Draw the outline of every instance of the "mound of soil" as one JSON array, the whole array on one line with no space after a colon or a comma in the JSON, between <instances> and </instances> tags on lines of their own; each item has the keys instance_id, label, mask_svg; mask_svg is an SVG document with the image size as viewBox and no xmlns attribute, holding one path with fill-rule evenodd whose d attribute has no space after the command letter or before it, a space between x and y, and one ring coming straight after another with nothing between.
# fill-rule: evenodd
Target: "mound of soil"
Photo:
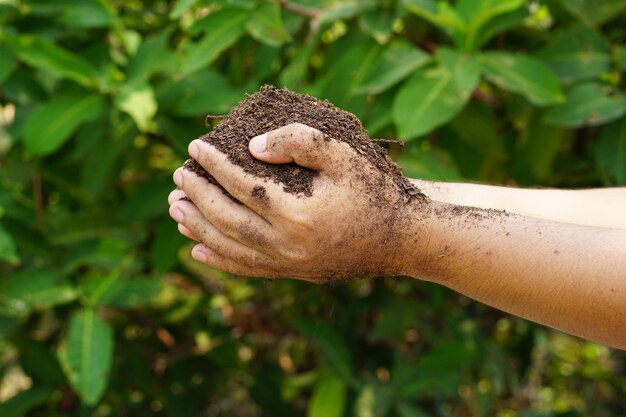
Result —
<instances>
[{"instance_id":1,"label":"mound of soil","mask_svg":"<svg viewBox=\"0 0 626 417\"><path fill-rule=\"evenodd\" d=\"M381 171L392 178L407 202L414 199L425 200L425 196L402 175L401 168L390 160L385 149L373 142L368 136L358 118L354 115L338 108L329 102L320 100L313 97L265 85L257 92L248 96L230 111L212 131L200 138L226 154L231 162L240 166L248 173L283 184L285 192L307 196L311 196L313 192L313 179L317 173L310 169L299 166L294 163L284 164L269 164L256 159L248 152L248 144L253 137L292 123L301 123L319 130L329 138L347 143ZM219 186L215 179L194 160L190 159L183 166Z\"/></svg>"}]
</instances>

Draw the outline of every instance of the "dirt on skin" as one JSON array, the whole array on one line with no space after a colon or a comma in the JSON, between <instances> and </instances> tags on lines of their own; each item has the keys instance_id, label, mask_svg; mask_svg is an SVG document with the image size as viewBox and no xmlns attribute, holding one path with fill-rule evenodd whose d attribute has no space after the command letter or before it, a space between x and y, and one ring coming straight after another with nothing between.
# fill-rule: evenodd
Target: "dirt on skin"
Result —
<instances>
[{"instance_id":1,"label":"dirt on skin","mask_svg":"<svg viewBox=\"0 0 626 417\"><path fill-rule=\"evenodd\" d=\"M248 150L249 141L256 136L292 123L301 123L322 131L322 137L316 140L346 142L358 154L344 159L344 163L353 167L355 180L370 197L359 207L352 207L370 219L373 213L376 221L368 222L368 228L355 228L352 234L337 241L335 245L344 246L346 241L350 241L355 254L367 253L371 246L359 247L360 242L371 242L371 236L376 236L380 257L365 264L360 256L345 260L342 265L328 266L315 272L322 282L338 282L352 279L387 275L384 259L396 256L397 240L412 239L415 249L423 245L421 234L426 224L435 218L445 220L449 228L489 228L497 222L503 223L508 212L445 204L432 201L402 174L400 167L390 160L385 149L370 139L357 117L336 107L327 101L270 86L264 86L256 93L249 95L228 113L213 130L200 138L227 155L229 161L243 168L244 172L282 185L285 192L307 199L315 193L314 182L317 172L294 164L269 164L255 159ZM426 273L436 277L443 265L456 256L454 247L443 246L432 256L422 259ZM200 164L191 158L183 166L219 187L235 202L242 204L227 192ZM251 191L251 196L264 200L269 198L265 187L257 184ZM255 230L243 229L255 241L262 242L263 236L253 234ZM419 207L420 215L413 217L410 204ZM501 233L508 232L503 224ZM377 229L384 229L385 233L377 233Z\"/></svg>"},{"instance_id":2,"label":"dirt on skin","mask_svg":"<svg viewBox=\"0 0 626 417\"><path fill-rule=\"evenodd\" d=\"M294 163L282 164L269 164L255 159L248 150L249 141L256 136L292 123L303 123L324 133L324 140L336 140L348 143L362 156L385 175L391 178L403 195L405 202L416 200L426 201L427 197L406 178L402 175L401 168L390 160L385 149L375 143L369 138L360 121L355 115L340 109L327 101L266 85L257 92L248 96L230 111L212 131L200 138L227 155L231 162L241 167L247 173L282 184L285 192L306 196L313 195L313 180L317 172ZM210 182L219 186L216 180L194 160L190 159L183 166L205 178ZM252 192L259 197L265 197L265 190L256 189Z\"/></svg>"}]
</instances>

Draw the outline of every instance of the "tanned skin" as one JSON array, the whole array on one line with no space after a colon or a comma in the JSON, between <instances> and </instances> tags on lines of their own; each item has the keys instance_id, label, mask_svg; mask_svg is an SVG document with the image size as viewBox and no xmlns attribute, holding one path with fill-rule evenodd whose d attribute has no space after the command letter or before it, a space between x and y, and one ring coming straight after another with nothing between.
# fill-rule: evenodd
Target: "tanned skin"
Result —
<instances>
[{"instance_id":1,"label":"tanned skin","mask_svg":"<svg viewBox=\"0 0 626 417\"><path fill-rule=\"evenodd\" d=\"M436 183L414 180L417 186L429 197L428 201L405 202L402 192L391 178L387 178L346 144L335 140L319 141L320 132L305 125L292 124L252 139L248 150L259 160L276 164L292 162L318 171L311 198L285 193L281 185L251 176L208 143L198 140L190 144L189 153L233 196L244 204L236 204L216 186L182 168L175 171L174 180L179 188L170 194L170 214L179 224L180 233L199 242L192 250L192 257L208 265L239 275L275 278L287 277L322 283L336 280L381 276L406 276L436 282L496 308L577 336L626 350L626 188L575 191L553 190L529 190L468 184ZM187 196L192 202L180 199Z\"/></svg>"}]
</instances>

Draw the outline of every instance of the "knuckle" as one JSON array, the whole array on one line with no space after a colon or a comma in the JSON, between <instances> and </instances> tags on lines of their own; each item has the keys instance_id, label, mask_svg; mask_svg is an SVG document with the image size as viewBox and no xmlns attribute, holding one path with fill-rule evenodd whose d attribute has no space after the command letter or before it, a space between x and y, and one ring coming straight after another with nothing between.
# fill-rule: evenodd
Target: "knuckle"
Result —
<instances>
[{"instance_id":1,"label":"knuckle","mask_svg":"<svg viewBox=\"0 0 626 417\"><path fill-rule=\"evenodd\" d=\"M244 174L241 180L235 179L229 179L223 180L222 185L236 198L250 196L252 192L251 187L247 184L250 180L251 176L248 174Z\"/></svg>"},{"instance_id":2,"label":"knuckle","mask_svg":"<svg viewBox=\"0 0 626 417\"><path fill-rule=\"evenodd\" d=\"M291 248L286 250L284 254L285 259L292 265L296 265L301 266L307 265L312 259L312 257L308 251L304 249L300 248Z\"/></svg>"},{"instance_id":3,"label":"knuckle","mask_svg":"<svg viewBox=\"0 0 626 417\"><path fill-rule=\"evenodd\" d=\"M255 227L251 225L249 221L247 222L243 222L235 226L238 233L242 240L248 244L254 246L259 247L263 246L264 247L270 246L269 245L267 238ZM230 227L233 227L232 223Z\"/></svg>"},{"instance_id":4,"label":"knuckle","mask_svg":"<svg viewBox=\"0 0 626 417\"><path fill-rule=\"evenodd\" d=\"M300 235L314 231L314 221L308 213L302 212L291 212L286 214L286 219L288 223L290 228L296 235Z\"/></svg>"},{"instance_id":5,"label":"knuckle","mask_svg":"<svg viewBox=\"0 0 626 417\"><path fill-rule=\"evenodd\" d=\"M284 129L286 133L301 134L306 132L307 131L312 129L312 128L304 124L295 122L285 126Z\"/></svg>"}]
</instances>

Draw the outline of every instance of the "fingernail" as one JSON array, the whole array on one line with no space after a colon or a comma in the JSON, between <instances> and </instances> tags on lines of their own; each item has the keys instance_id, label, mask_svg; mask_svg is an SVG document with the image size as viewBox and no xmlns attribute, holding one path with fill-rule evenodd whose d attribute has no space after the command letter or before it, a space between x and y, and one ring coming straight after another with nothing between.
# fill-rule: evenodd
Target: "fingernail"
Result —
<instances>
[{"instance_id":1,"label":"fingernail","mask_svg":"<svg viewBox=\"0 0 626 417\"><path fill-rule=\"evenodd\" d=\"M268 134L266 133L255 137L250 140L249 146L252 151L257 154L261 154L265 152L266 151L267 141Z\"/></svg>"},{"instance_id":2,"label":"fingernail","mask_svg":"<svg viewBox=\"0 0 626 417\"><path fill-rule=\"evenodd\" d=\"M205 253L203 250L194 248L192 251L192 257L198 261L205 263L206 263L207 258Z\"/></svg>"},{"instance_id":3,"label":"fingernail","mask_svg":"<svg viewBox=\"0 0 626 417\"><path fill-rule=\"evenodd\" d=\"M171 217L176 221L181 224L184 220L184 214L182 210L178 208L174 208L171 212Z\"/></svg>"},{"instance_id":4,"label":"fingernail","mask_svg":"<svg viewBox=\"0 0 626 417\"><path fill-rule=\"evenodd\" d=\"M197 159L197 158L199 154L199 147L195 140L191 142L188 147L188 152L191 157L195 159Z\"/></svg>"},{"instance_id":5,"label":"fingernail","mask_svg":"<svg viewBox=\"0 0 626 417\"><path fill-rule=\"evenodd\" d=\"M182 169L180 168L178 168L175 172L173 176L174 183L179 187L182 187L183 183L183 176Z\"/></svg>"}]
</instances>

